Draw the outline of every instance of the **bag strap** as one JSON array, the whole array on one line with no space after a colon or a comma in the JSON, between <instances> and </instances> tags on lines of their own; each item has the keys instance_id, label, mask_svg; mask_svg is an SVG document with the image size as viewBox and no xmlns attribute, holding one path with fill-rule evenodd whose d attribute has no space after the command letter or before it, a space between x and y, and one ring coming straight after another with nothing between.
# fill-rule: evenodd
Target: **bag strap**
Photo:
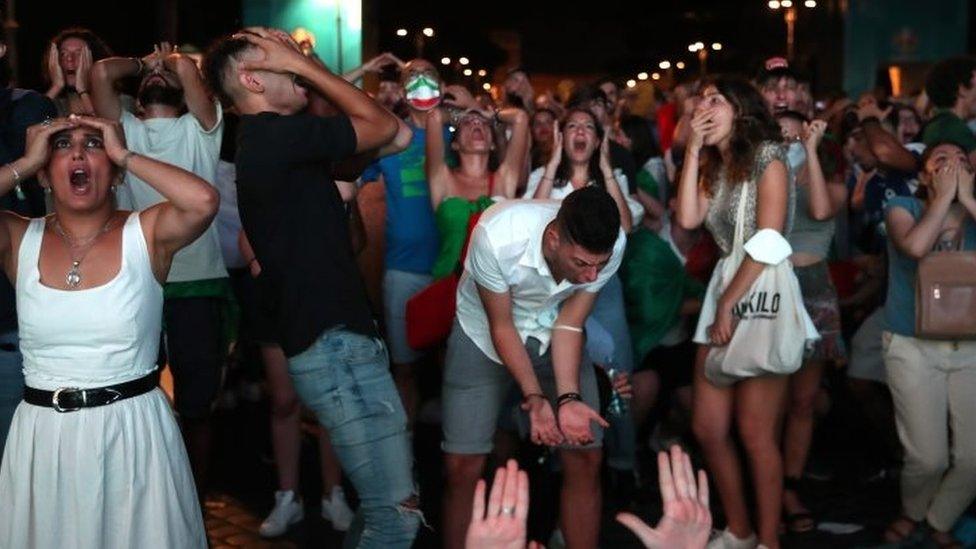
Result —
<instances>
[{"instance_id":1,"label":"bag strap","mask_svg":"<svg viewBox=\"0 0 976 549\"><path fill-rule=\"evenodd\" d=\"M966 225L967 219L963 219L959 227L955 228L948 228L940 231L933 248L934 251L962 251L964 248L964 244ZM951 242L951 248L947 249L942 249L942 243ZM948 233L953 233L951 240L942 238Z\"/></svg>"},{"instance_id":2,"label":"bag strap","mask_svg":"<svg viewBox=\"0 0 976 549\"><path fill-rule=\"evenodd\" d=\"M740 183L743 187L740 196L737 209L735 229L733 243L733 253L742 250L744 245L745 221L746 206L748 198L749 186L747 182Z\"/></svg>"}]
</instances>

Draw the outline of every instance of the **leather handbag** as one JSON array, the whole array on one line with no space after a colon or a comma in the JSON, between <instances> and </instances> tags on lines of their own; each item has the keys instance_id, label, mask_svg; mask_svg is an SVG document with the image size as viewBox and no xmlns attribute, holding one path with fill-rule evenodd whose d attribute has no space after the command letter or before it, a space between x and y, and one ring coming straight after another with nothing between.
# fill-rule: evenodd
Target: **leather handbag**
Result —
<instances>
[{"instance_id":1,"label":"leather handbag","mask_svg":"<svg viewBox=\"0 0 976 549\"><path fill-rule=\"evenodd\" d=\"M951 340L976 339L976 251L962 251L961 239L956 239L955 250L937 250L931 252L918 262L916 280L916 337L924 339Z\"/></svg>"}]
</instances>

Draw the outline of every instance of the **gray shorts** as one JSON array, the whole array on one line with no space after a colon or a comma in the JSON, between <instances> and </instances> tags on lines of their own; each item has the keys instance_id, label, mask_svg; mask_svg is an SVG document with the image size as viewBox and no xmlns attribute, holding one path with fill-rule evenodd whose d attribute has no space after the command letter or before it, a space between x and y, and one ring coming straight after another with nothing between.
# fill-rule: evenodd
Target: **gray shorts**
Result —
<instances>
[{"instance_id":1,"label":"gray shorts","mask_svg":"<svg viewBox=\"0 0 976 549\"><path fill-rule=\"evenodd\" d=\"M486 454L490 452L500 413L512 412L524 415L522 409L502 410L511 391L519 391L515 381L505 366L495 362L485 355L455 321L448 343L442 393L444 439L441 447L446 453L461 454ZM554 373L550 352L539 355L540 342L532 337L525 344L540 386L554 407L557 396ZM599 410L599 394L593 364L585 355L579 369L579 391L585 403L595 410ZM591 422L594 439L592 444L584 446L560 446L567 449L597 448L602 446L603 428ZM520 423L529 424L526 416Z\"/></svg>"},{"instance_id":2,"label":"gray shorts","mask_svg":"<svg viewBox=\"0 0 976 549\"><path fill-rule=\"evenodd\" d=\"M417 361L423 354L410 347L407 340L406 317L406 305L408 300L431 283L433 278L429 275L387 269L384 273L383 282L383 301L387 343L391 361L396 364L407 364Z\"/></svg>"}]
</instances>

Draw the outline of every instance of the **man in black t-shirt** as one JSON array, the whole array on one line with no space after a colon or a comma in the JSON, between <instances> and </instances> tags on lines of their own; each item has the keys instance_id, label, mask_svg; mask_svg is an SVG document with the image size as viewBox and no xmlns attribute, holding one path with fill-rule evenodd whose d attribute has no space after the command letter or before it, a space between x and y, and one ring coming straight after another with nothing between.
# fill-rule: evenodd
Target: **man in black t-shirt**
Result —
<instances>
[{"instance_id":1,"label":"man in black t-shirt","mask_svg":"<svg viewBox=\"0 0 976 549\"><path fill-rule=\"evenodd\" d=\"M328 429L339 460L360 496L360 528L354 528L346 545L358 547L410 547L420 523L419 502L412 480L412 456L407 436L405 412L391 377L385 344L379 337L350 243L347 215L331 174L333 162L358 152L374 150L390 143L401 128L396 118L358 89L303 54L285 32L256 27L217 42L204 60L204 73L224 104L234 104L241 114L236 158L238 198L242 224L263 270L257 279L264 310L289 361L288 370L300 398L316 413L321 424ZM343 114L322 118L301 112L308 103L306 86L318 91Z\"/></svg>"}]
</instances>

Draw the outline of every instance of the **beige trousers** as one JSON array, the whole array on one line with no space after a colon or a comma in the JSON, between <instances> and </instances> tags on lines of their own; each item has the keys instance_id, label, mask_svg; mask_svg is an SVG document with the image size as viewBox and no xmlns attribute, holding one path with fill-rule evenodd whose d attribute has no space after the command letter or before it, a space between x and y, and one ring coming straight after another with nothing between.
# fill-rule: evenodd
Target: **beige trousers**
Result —
<instances>
[{"instance_id":1,"label":"beige trousers","mask_svg":"<svg viewBox=\"0 0 976 549\"><path fill-rule=\"evenodd\" d=\"M893 397L898 434L905 453L905 462L901 477L901 492L904 514L915 520L925 519L938 531L949 531L976 495L976 341L952 342L920 339L886 332L881 336L889 388Z\"/></svg>"}]
</instances>

